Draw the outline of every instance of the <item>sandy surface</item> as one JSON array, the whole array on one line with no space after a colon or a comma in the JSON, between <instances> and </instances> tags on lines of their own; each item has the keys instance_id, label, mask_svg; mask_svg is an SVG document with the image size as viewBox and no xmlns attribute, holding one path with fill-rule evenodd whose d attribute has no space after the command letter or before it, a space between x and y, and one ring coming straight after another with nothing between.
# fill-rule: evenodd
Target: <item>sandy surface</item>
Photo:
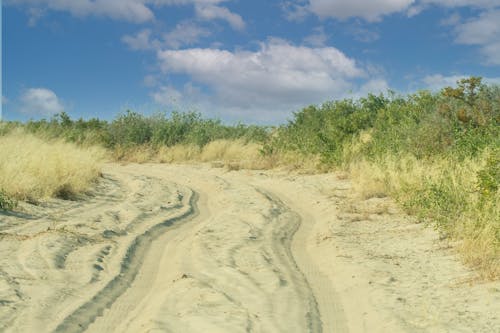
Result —
<instances>
[{"instance_id":1,"label":"sandy surface","mask_svg":"<svg viewBox=\"0 0 500 333\"><path fill-rule=\"evenodd\" d=\"M54 200L39 206L22 204L23 213L0 213L0 332L367 332L498 332L500 327L500 284L496 282L476 282L474 274L461 265L453 251L433 230L416 223L399 211L388 198L377 198L361 201L351 198L349 181L333 175L292 175L278 172L230 171L202 166L142 165L107 165L102 179L92 193L78 201Z\"/></svg>"}]
</instances>

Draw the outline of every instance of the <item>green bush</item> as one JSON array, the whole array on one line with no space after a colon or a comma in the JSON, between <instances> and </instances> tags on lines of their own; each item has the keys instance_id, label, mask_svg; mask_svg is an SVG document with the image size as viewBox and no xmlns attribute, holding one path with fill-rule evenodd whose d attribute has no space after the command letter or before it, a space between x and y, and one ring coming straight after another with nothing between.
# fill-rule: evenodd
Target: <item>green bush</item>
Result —
<instances>
[{"instance_id":1,"label":"green bush","mask_svg":"<svg viewBox=\"0 0 500 333\"><path fill-rule=\"evenodd\" d=\"M150 142L153 132L150 120L138 113L128 110L123 114L119 115L109 126L109 134L108 145L112 147L115 146L123 146L127 147L137 145L141 145Z\"/></svg>"},{"instance_id":2,"label":"green bush","mask_svg":"<svg viewBox=\"0 0 500 333\"><path fill-rule=\"evenodd\" d=\"M8 132L15 127L22 127L29 132L47 139L62 138L68 141L87 146L94 145L101 145L112 149L131 148L138 146L149 145L155 149L164 146L172 146L178 144L192 144L202 147L212 141L220 139L238 139L247 142L265 142L269 137L269 128L264 126L238 124L234 125L226 125L216 119L204 119L199 113L193 112L182 113L173 111L169 116L165 113L157 113L151 116L145 116L134 111L128 110L109 122L93 118L88 120L73 120L64 112L56 115L49 119L43 119L36 121L31 120L24 124L11 122L3 123L0 129L0 136Z\"/></svg>"}]
</instances>

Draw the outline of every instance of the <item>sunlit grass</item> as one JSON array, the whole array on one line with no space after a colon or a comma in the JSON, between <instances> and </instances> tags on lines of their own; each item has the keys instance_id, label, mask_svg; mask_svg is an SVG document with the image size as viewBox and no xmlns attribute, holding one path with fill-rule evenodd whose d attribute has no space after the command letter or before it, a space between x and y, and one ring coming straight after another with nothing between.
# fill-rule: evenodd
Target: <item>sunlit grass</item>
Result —
<instances>
[{"instance_id":1,"label":"sunlit grass","mask_svg":"<svg viewBox=\"0 0 500 333\"><path fill-rule=\"evenodd\" d=\"M364 199L376 196L393 196L411 215L416 215L437 226L443 237L458 243L457 247L465 263L477 269L483 277L493 279L500 277L500 195L499 191L485 193L478 184L480 183L478 176L485 167L490 152L485 152L480 156L459 161L449 157L443 157L432 160L421 160L409 155L404 156L386 155L376 161L361 160L352 163L349 167L354 189L359 196Z\"/></svg>"},{"instance_id":2,"label":"sunlit grass","mask_svg":"<svg viewBox=\"0 0 500 333\"><path fill-rule=\"evenodd\" d=\"M104 149L96 147L88 148L82 148L59 140L47 141L26 133L20 130L15 130L4 136L0 136L0 188L6 197L18 200L37 201L41 199L52 197L69 197L86 191L95 179L99 176L101 162L104 156Z\"/></svg>"}]
</instances>

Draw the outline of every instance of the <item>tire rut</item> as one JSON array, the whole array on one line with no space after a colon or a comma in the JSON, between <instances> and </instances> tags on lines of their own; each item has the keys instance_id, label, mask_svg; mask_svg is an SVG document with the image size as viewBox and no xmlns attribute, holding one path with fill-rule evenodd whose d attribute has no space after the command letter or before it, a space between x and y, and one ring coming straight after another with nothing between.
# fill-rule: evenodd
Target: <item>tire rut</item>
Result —
<instances>
[{"instance_id":1,"label":"tire rut","mask_svg":"<svg viewBox=\"0 0 500 333\"><path fill-rule=\"evenodd\" d=\"M291 244L294 236L302 222L300 215L294 212L275 195L261 188L255 187L256 191L262 195L276 207L271 212L271 219L275 221L284 216L285 214L289 216L285 225L277 230L274 231L273 238L275 240L272 247L274 252L278 254L282 261L282 267L288 268L288 272L293 279L293 283L299 296L306 300L308 309L306 314L308 330L310 332L322 332L322 322L317 301L304 273L300 269L292 253Z\"/></svg>"},{"instance_id":2,"label":"tire rut","mask_svg":"<svg viewBox=\"0 0 500 333\"><path fill-rule=\"evenodd\" d=\"M151 242L175 224L188 221L197 216L198 212L197 204L198 196L196 192L191 191L188 203L189 209L185 212L153 226L142 234L136 237L133 242L128 248L124 259L121 264L120 273L107 284L104 288L88 301L82 305L60 323L55 330L55 332L83 332L94 322L96 318L102 315L105 309L111 307L115 300L129 288L139 271L142 265L142 260L147 253Z\"/></svg>"}]
</instances>

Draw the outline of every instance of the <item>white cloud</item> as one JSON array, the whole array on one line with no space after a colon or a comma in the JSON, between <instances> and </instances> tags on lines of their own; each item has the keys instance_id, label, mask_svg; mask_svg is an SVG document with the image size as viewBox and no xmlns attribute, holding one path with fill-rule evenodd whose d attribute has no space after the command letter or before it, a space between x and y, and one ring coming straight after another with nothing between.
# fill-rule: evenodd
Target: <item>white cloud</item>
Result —
<instances>
[{"instance_id":1,"label":"white cloud","mask_svg":"<svg viewBox=\"0 0 500 333\"><path fill-rule=\"evenodd\" d=\"M496 39L500 39L500 10L495 11L486 12L476 18L474 18L458 26L457 29L458 33L457 42L467 44L484 44Z\"/></svg>"},{"instance_id":2,"label":"white cloud","mask_svg":"<svg viewBox=\"0 0 500 333\"><path fill-rule=\"evenodd\" d=\"M133 50L159 50L162 48L172 48L176 49L183 46L195 44L203 37L210 36L210 31L201 27L190 21L185 21L176 25L174 29L169 32L164 34L162 39L153 37L153 32L149 29L144 29L133 35L124 35L121 40L130 48Z\"/></svg>"},{"instance_id":3,"label":"white cloud","mask_svg":"<svg viewBox=\"0 0 500 333\"><path fill-rule=\"evenodd\" d=\"M40 18L44 15L46 10L50 10L68 12L77 17L95 16L106 17L138 23L150 21L155 18L152 6L194 5L198 16L203 19L209 20L218 19L226 20L236 29L243 29L245 25L243 20L240 15L233 13L227 8L219 6L219 4L230 0L4 0L5 5L20 6L24 6L28 8L29 20L29 25L35 25Z\"/></svg>"},{"instance_id":4,"label":"white cloud","mask_svg":"<svg viewBox=\"0 0 500 333\"><path fill-rule=\"evenodd\" d=\"M241 30L245 28L245 23L240 15L233 13L227 8L213 5L199 5L195 6L197 17L207 20L221 19L227 21L234 29Z\"/></svg>"},{"instance_id":5,"label":"white cloud","mask_svg":"<svg viewBox=\"0 0 500 333\"><path fill-rule=\"evenodd\" d=\"M126 35L122 37L122 41L126 44L133 50L152 50L157 49L161 46L159 40L151 39L151 33L152 33L150 29L144 29L133 35Z\"/></svg>"},{"instance_id":6,"label":"white cloud","mask_svg":"<svg viewBox=\"0 0 500 333\"><path fill-rule=\"evenodd\" d=\"M51 90L44 88L30 88L23 93L20 99L21 103L21 107L20 111L27 114L49 116L63 111L64 108L61 102L55 93Z\"/></svg>"},{"instance_id":7,"label":"white cloud","mask_svg":"<svg viewBox=\"0 0 500 333\"><path fill-rule=\"evenodd\" d=\"M304 0L298 0L294 1L286 1L281 3L281 9L283 10L285 18L290 21L299 22L303 21L310 13L306 3Z\"/></svg>"},{"instance_id":8,"label":"white cloud","mask_svg":"<svg viewBox=\"0 0 500 333\"><path fill-rule=\"evenodd\" d=\"M341 0L309 0L308 8L313 13L322 18L333 17L340 19L346 19L350 17L360 17L365 19L368 21L379 21L382 16L406 10L411 5L416 1L412 0L351 0L347 1Z\"/></svg>"},{"instance_id":9,"label":"white cloud","mask_svg":"<svg viewBox=\"0 0 500 333\"><path fill-rule=\"evenodd\" d=\"M465 21L456 13L441 21L441 25L453 27L457 36L455 41L460 44L473 45L479 46L481 53L484 57L484 63L492 65L500 65L500 0L352 0L348 1L340 0L309 0L305 3L301 0L296 0L295 3L286 2L285 11L289 15L300 9L306 9L321 18L333 17L339 19L345 19L353 17L359 17L371 22L380 21L384 15L406 12L408 16L417 15L430 6L438 6L450 8L468 7L479 9L480 15ZM359 35L367 41L371 41L378 38L378 33L371 33L365 29L359 31Z\"/></svg>"},{"instance_id":10,"label":"white cloud","mask_svg":"<svg viewBox=\"0 0 500 333\"><path fill-rule=\"evenodd\" d=\"M381 78L374 78L363 84L361 86L359 90L359 95L361 96L365 96L370 93L372 94L376 94L377 95L381 93L386 93L389 89L390 88L388 83L385 79Z\"/></svg>"},{"instance_id":11,"label":"white cloud","mask_svg":"<svg viewBox=\"0 0 500 333\"><path fill-rule=\"evenodd\" d=\"M302 20L310 13L314 14L321 18L330 18L345 19L353 17L358 17L370 22L380 21L383 16L398 13L406 13L409 17L414 16L419 14L428 7L433 5L450 8L465 7L470 7L482 9L491 9L500 6L499 0L351 0L347 1L343 0L290 0L282 2L282 9L288 19L292 21L298 21Z\"/></svg>"},{"instance_id":12,"label":"white cloud","mask_svg":"<svg viewBox=\"0 0 500 333\"><path fill-rule=\"evenodd\" d=\"M6 0L5 5L25 5L30 7L30 12L37 9L42 10L47 9L68 12L75 16L82 17L91 15L98 16L102 16L139 23L148 21L153 19L154 15L152 11L143 3L146 1L130 0L73 0L69 1L63 0ZM30 18L30 22L33 18L33 17Z\"/></svg>"},{"instance_id":13,"label":"white cloud","mask_svg":"<svg viewBox=\"0 0 500 333\"><path fill-rule=\"evenodd\" d=\"M153 100L157 103L161 105L171 106L172 105L177 105L181 103L183 99L183 94L172 86L164 86L159 88L159 90L153 93L152 94Z\"/></svg>"},{"instance_id":14,"label":"white cloud","mask_svg":"<svg viewBox=\"0 0 500 333\"><path fill-rule=\"evenodd\" d=\"M158 57L162 71L166 74L187 74L195 84L202 85L210 92L204 98L211 104L227 113L259 112L254 119L263 117L270 114L284 114L308 104L322 102L328 99L347 96L351 90L358 90L355 81L366 76L366 72L357 65L355 61L334 47L321 47L317 48L292 45L284 40L273 39L261 44L259 50L253 52L240 50L232 52L226 50L197 48L178 50L166 50L158 52ZM382 86L373 83L364 88L386 88L385 82ZM162 94L168 97L172 90L168 90ZM155 96L156 101L160 100L159 96Z\"/></svg>"},{"instance_id":15,"label":"white cloud","mask_svg":"<svg viewBox=\"0 0 500 333\"><path fill-rule=\"evenodd\" d=\"M210 36L211 32L210 31L199 26L192 22L186 21L178 24L176 26L173 30L165 34L163 39L165 44L169 47L174 48L178 48L187 45L191 45L197 43L202 37L206 37Z\"/></svg>"},{"instance_id":16,"label":"white cloud","mask_svg":"<svg viewBox=\"0 0 500 333\"><path fill-rule=\"evenodd\" d=\"M421 81L425 84L425 88L433 91L437 91L443 88L448 86L455 87L458 81L462 79L470 77L470 75L453 75L445 76L441 74L436 74L430 75L424 77ZM500 77L493 78L483 78L483 83L490 84L500 84Z\"/></svg>"},{"instance_id":17,"label":"white cloud","mask_svg":"<svg viewBox=\"0 0 500 333\"><path fill-rule=\"evenodd\" d=\"M420 0L419 3L423 5L430 4L446 7L451 7L449 8L458 7L464 7L469 6L479 8L492 8L500 5L499 4L498 0Z\"/></svg>"},{"instance_id":18,"label":"white cloud","mask_svg":"<svg viewBox=\"0 0 500 333\"><path fill-rule=\"evenodd\" d=\"M468 20L464 22L456 22L455 31L457 35L456 42L460 44L471 45L476 45L480 47L480 51L483 56L487 64L496 65L500 65L500 9L496 10L488 10L482 13L477 17Z\"/></svg>"}]
</instances>

